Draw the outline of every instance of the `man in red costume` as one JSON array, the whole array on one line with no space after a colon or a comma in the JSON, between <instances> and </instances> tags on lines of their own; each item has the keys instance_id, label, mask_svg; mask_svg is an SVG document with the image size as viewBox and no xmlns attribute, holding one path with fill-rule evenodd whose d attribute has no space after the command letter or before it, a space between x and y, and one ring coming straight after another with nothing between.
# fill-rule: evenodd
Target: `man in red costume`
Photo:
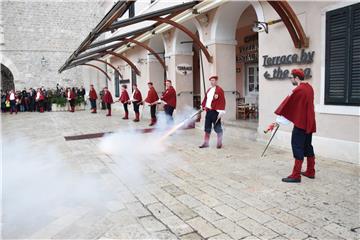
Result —
<instances>
[{"instance_id":1,"label":"man in red costume","mask_svg":"<svg viewBox=\"0 0 360 240\"><path fill-rule=\"evenodd\" d=\"M166 87L166 89L161 98L161 99L164 103L164 110L167 117L168 123L173 122L173 111L175 110L176 106L176 91L172 85L172 84L171 80L167 80L165 81Z\"/></svg>"},{"instance_id":2,"label":"man in red costume","mask_svg":"<svg viewBox=\"0 0 360 240\"><path fill-rule=\"evenodd\" d=\"M97 96L96 90L94 88L93 84L90 85L89 97L91 105L91 111L92 109L91 113L97 113L97 110L96 101L98 97Z\"/></svg>"},{"instance_id":3,"label":"man in red costume","mask_svg":"<svg viewBox=\"0 0 360 240\"><path fill-rule=\"evenodd\" d=\"M207 91L205 96L202 102L202 108L206 111L204 132L205 130L204 143L198 148L205 148L209 147L209 142L212 125L214 125L214 130L217 134L217 147L218 149L222 148L222 142L223 132L221 124L221 117L225 112L225 106L226 102L224 92L222 88L218 84L218 76L211 76L209 79L211 86Z\"/></svg>"},{"instance_id":4,"label":"man in red costume","mask_svg":"<svg viewBox=\"0 0 360 240\"><path fill-rule=\"evenodd\" d=\"M108 114L105 116L111 116L111 105L113 102L112 94L111 93L106 86L105 88L104 86L104 94L103 99L105 103L108 110Z\"/></svg>"},{"instance_id":5,"label":"man in red costume","mask_svg":"<svg viewBox=\"0 0 360 240\"><path fill-rule=\"evenodd\" d=\"M154 87L152 82L148 82L148 86L149 88L147 96L145 100L143 101L146 102L150 107L151 121L149 125L150 126L151 126L155 125L157 121L156 114L156 108L159 98L157 93Z\"/></svg>"},{"instance_id":6,"label":"man in red costume","mask_svg":"<svg viewBox=\"0 0 360 240\"><path fill-rule=\"evenodd\" d=\"M127 91L127 85L123 84L125 85L122 85L121 90L121 94L119 100L123 105L125 113L125 116L121 119L127 120L128 118L128 105L130 100L129 95Z\"/></svg>"},{"instance_id":7,"label":"man in red costume","mask_svg":"<svg viewBox=\"0 0 360 240\"><path fill-rule=\"evenodd\" d=\"M276 122L279 124L287 124L291 122L294 124L291 141L293 155L295 159L295 163L292 174L287 177L282 179L283 182L301 182L301 174L309 178L315 178L315 158L312 143L312 133L316 132L316 127L314 107L314 92L312 87L308 82L304 81L304 73L302 69L292 69L292 84L297 87L293 90L291 94L285 98L275 112L278 116ZM305 155L307 158L307 168L306 172L301 172L302 163ZM272 123L269 127L271 131L276 123Z\"/></svg>"},{"instance_id":8,"label":"man in red costume","mask_svg":"<svg viewBox=\"0 0 360 240\"><path fill-rule=\"evenodd\" d=\"M131 101L133 103L133 107L135 114L135 119L132 121L137 122L141 121L140 120L140 117L139 108L142 103L143 99L142 100L142 95L140 91L137 86L137 84L133 84L133 91Z\"/></svg>"}]
</instances>

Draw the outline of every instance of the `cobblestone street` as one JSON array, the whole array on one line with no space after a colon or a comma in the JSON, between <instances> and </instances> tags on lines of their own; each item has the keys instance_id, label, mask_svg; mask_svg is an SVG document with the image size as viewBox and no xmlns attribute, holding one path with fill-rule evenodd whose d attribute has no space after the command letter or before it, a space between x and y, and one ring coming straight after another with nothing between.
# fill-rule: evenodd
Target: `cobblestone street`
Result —
<instances>
[{"instance_id":1,"label":"cobblestone street","mask_svg":"<svg viewBox=\"0 0 360 240\"><path fill-rule=\"evenodd\" d=\"M116 131L120 129L120 134L131 126L138 129L147 128L148 120L143 120L138 124L120 119L122 114L116 110L111 118L106 118L104 111L97 114L82 111L73 113L66 112L2 114L3 186L3 239L15 238L22 239L189 239L359 239L360 226L359 219L359 169L356 165L319 157L316 166L316 179L312 180L303 177L301 184L286 184L280 180L289 174L293 165L292 153L270 147L266 157L260 158L264 144L242 139L241 128L227 127L224 134L224 148L219 150L215 146L215 137L213 133L210 149L198 149L203 133L199 122L196 129L182 130L167 139L163 150L135 157L133 153L149 147L144 143L124 138L115 144L128 146L127 151L115 156L103 152L98 146L104 137L65 142L64 136ZM146 138L152 138L152 133L145 133Z\"/></svg>"}]
</instances>

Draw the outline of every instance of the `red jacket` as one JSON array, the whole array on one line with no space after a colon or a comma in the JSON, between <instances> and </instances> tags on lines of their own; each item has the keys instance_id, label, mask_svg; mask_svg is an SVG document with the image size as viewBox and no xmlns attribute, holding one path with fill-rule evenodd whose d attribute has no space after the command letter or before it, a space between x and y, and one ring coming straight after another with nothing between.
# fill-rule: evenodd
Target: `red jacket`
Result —
<instances>
[{"instance_id":1,"label":"red jacket","mask_svg":"<svg viewBox=\"0 0 360 240\"><path fill-rule=\"evenodd\" d=\"M176 108L176 91L171 85L163 94L161 98L164 102L166 102L165 106L166 105L168 105L174 108Z\"/></svg>"},{"instance_id":2,"label":"red jacket","mask_svg":"<svg viewBox=\"0 0 360 240\"><path fill-rule=\"evenodd\" d=\"M159 100L159 98L157 93L154 87L151 87L148 92L148 94L145 100L145 102L150 103L150 104L155 102Z\"/></svg>"},{"instance_id":3,"label":"red jacket","mask_svg":"<svg viewBox=\"0 0 360 240\"><path fill-rule=\"evenodd\" d=\"M73 91L71 89L70 92L70 98L71 100L75 99L75 95ZM66 98L69 98L69 92L66 93Z\"/></svg>"},{"instance_id":4,"label":"red jacket","mask_svg":"<svg viewBox=\"0 0 360 240\"><path fill-rule=\"evenodd\" d=\"M89 94L90 99L92 100L96 100L98 98L97 95L96 90L94 89L90 89Z\"/></svg>"},{"instance_id":5,"label":"red jacket","mask_svg":"<svg viewBox=\"0 0 360 240\"><path fill-rule=\"evenodd\" d=\"M225 110L225 108L226 102L224 93L223 89L219 86L216 86L214 96L211 105L211 110ZM208 93L209 92L211 88L210 87L207 91L205 96L202 102L202 107L205 108L206 106L207 97ZM215 98L215 95L219 96L217 97L219 98Z\"/></svg>"},{"instance_id":6,"label":"red jacket","mask_svg":"<svg viewBox=\"0 0 360 240\"><path fill-rule=\"evenodd\" d=\"M113 103L113 99L110 91L105 91L105 93L103 97L103 101L108 104L112 104Z\"/></svg>"},{"instance_id":7,"label":"red jacket","mask_svg":"<svg viewBox=\"0 0 360 240\"><path fill-rule=\"evenodd\" d=\"M123 90L121 93L119 100L120 102L124 104L125 103L126 103L130 100L129 95L127 91L128 90Z\"/></svg>"},{"instance_id":8,"label":"red jacket","mask_svg":"<svg viewBox=\"0 0 360 240\"><path fill-rule=\"evenodd\" d=\"M142 94L141 93L137 88L135 91L134 89L133 96L133 100L136 101L140 101L141 103L142 99Z\"/></svg>"},{"instance_id":9,"label":"red jacket","mask_svg":"<svg viewBox=\"0 0 360 240\"><path fill-rule=\"evenodd\" d=\"M316 132L316 125L314 107L314 93L313 89L311 85L307 83L302 83L293 90L291 95L287 96L276 110L275 113L284 117L293 123L297 127L306 131L306 133L311 133Z\"/></svg>"}]
</instances>

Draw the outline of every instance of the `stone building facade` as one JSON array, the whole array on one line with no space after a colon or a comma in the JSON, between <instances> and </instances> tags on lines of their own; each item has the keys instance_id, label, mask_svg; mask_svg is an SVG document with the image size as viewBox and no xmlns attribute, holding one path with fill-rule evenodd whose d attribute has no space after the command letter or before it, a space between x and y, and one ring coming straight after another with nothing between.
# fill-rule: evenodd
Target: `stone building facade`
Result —
<instances>
[{"instance_id":1,"label":"stone building facade","mask_svg":"<svg viewBox=\"0 0 360 240\"><path fill-rule=\"evenodd\" d=\"M84 66L72 69L61 74L57 73L59 68L98 22L101 20L111 4L106 4L106 1L70 1L66 0L46 1L1 1L0 48L2 69L9 69L13 77L16 89L43 86L47 88L53 88L58 83L63 86L79 86L88 82L90 78L95 82L99 79L102 82L103 76L96 71Z\"/></svg>"}]
</instances>

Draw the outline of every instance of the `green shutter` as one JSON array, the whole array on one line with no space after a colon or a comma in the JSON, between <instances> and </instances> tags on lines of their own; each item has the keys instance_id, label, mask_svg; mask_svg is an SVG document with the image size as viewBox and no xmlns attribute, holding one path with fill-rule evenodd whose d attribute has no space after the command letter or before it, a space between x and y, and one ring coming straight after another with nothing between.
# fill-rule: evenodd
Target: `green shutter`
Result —
<instances>
[{"instance_id":1,"label":"green shutter","mask_svg":"<svg viewBox=\"0 0 360 240\"><path fill-rule=\"evenodd\" d=\"M347 69L348 65L348 32L349 20L348 16L349 8L342 8L326 13L326 60L325 83L325 104L343 104L346 102L348 73Z\"/></svg>"},{"instance_id":2,"label":"green shutter","mask_svg":"<svg viewBox=\"0 0 360 240\"><path fill-rule=\"evenodd\" d=\"M351 28L350 51L350 56L349 73L350 77L349 96L349 103L355 105L360 105L360 4L354 4L351 9Z\"/></svg>"}]
</instances>

